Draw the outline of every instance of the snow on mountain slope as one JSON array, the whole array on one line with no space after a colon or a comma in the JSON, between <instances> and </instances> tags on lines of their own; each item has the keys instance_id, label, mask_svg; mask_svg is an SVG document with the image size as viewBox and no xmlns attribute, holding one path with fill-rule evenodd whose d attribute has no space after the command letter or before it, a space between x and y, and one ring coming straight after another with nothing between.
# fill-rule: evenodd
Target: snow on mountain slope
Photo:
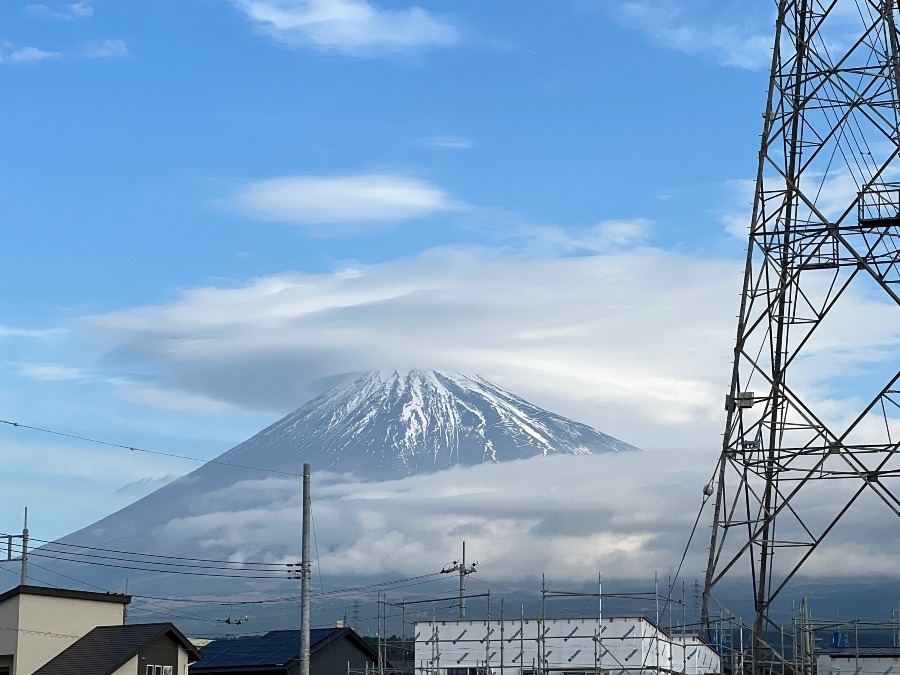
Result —
<instances>
[{"instance_id":1,"label":"snow on mountain slope","mask_svg":"<svg viewBox=\"0 0 900 675\"><path fill-rule=\"evenodd\" d=\"M633 446L581 424L541 409L479 377L445 372L413 370L409 371L371 371L351 377L220 457L221 461L294 471L299 470L298 456L312 463L313 468L347 472L363 472L368 477L393 478L485 462L498 462L552 454L592 454L633 450Z\"/></svg>"}]
</instances>

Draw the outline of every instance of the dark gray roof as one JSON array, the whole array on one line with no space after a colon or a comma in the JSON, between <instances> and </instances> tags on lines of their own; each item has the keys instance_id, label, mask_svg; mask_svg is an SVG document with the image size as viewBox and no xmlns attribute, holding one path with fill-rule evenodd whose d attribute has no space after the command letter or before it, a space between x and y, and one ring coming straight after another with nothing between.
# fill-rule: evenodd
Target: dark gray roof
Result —
<instances>
[{"instance_id":1,"label":"dark gray roof","mask_svg":"<svg viewBox=\"0 0 900 675\"><path fill-rule=\"evenodd\" d=\"M150 623L115 626L103 626L95 628L36 671L33 675L70 675L74 673L89 673L93 675L109 675L126 663L144 648L166 634L187 650L189 657L195 660L202 658L201 654L172 623Z\"/></svg>"},{"instance_id":2,"label":"dark gray roof","mask_svg":"<svg viewBox=\"0 0 900 675\"><path fill-rule=\"evenodd\" d=\"M270 668L290 665L298 661L300 650L300 630L275 630L260 636L255 636L215 640L202 648L203 661L192 666L191 671L200 672L206 670L233 669L236 673L242 668ZM345 637L356 644L361 650L372 658L377 658L376 652L350 628L312 628L310 632L310 650L311 654L337 639Z\"/></svg>"},{"instance_id":3,"label":"dark gray roof","mask_svg":"<svg viewBox=\"0 0 900 675\"><path fill-rule=\"evenodd\" d=\"M132 599L130 595L114 593L106 593L28 585L19 585L0 594L0 603L17 595L33 595L104 602L114 602L128 605Z\"/></svg>"}]
</instances>

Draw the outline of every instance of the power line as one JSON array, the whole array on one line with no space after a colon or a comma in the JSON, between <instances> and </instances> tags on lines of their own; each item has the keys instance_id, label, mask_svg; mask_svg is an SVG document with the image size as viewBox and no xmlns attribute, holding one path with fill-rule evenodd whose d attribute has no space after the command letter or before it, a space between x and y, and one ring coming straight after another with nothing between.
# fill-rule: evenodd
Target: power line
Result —
<instances>
[{"instance_id":1,"label":"power line","mask_svg":"<svg viewBox=\"0 0 900 675\"><path fill-rule=\"evenodd\" d=\"M218 599L214 600L208 599L174 598L136 594L132 594L132 597L137 598L157 600L169 602L176 602L192 604L212 604L225 606L236 605L265 604L273 604L299 601L300 596L289 596L259 600L238 600Z\"/></svg>"},{"instance_id":2,"label":"power line","mask_svg":"<svg viewBox=\"0 0 900 675\"><path fill-rule=\"evenodd\" d=\"M280 578L271 574L262 575L258 574L241 574L239 570L232 570L231 575L218 572L206 572L165 569L118 564L110 562L102 562L87 560L81 560L48 554L38 549L29 551L29 558L32 556L76 564L89 565L158 573L192 576L227 578L238 579L276 579Z\"/></svg>"},{"instance_id":3,"label":"power line","mask_svg":"<svg viewBox=\"0 0 900 675\"><path fill-rule=\"evenodd\" d=\"M303 477L300 473L235 464L215 459L207 460L195 457L146 449L138 447L111 442L73 434L0 419L0 423L15 427L82 441L138 452L197 462L203 464L214 464L236 468L297 477Z\"/></svg>"},{"instance_id":4,"label":"power line","mask_svg":"<svg viewBox=\"0 0 900 675\"><path fill-rule=\"evenodd\" d=\"M193 562L203 562L223 564L238 564L260 566L266 566L277 565L281 563L270 563L247 561L231 561L219 559L207 559L178 556L144 553L132 551L127 551L69 543L58 541L45 540L33 537L29 537L31 541L35 541L47 545L82 549L107 553L115 553L128 556L141 556L145 557ZM11 536L6 534L0 533L0 537Z\"/></svg>"},{"instance_id":5,"label":"power line","mask_svg":"<svg viewBox=\"0 0 900 675\"><path fill-rule=\"evenodd\" d=\"M243 571L239 568L227 567L205 564L194 564L186 562L159 562L125 557L109 556L92 553L71 552L53 549L47 545L33 550L45 553L52 553L71 556L73 560L79 560L74 556L89 559L111 560L124 563L128 562L173 567L179 567L199 569L213 569L225 571ZM275 563L267 567L255 567L246 571L263 572L288 572L294 563L279 564ZM88 559L83 562L92 562Z\"/></svg>"}]
</instances>

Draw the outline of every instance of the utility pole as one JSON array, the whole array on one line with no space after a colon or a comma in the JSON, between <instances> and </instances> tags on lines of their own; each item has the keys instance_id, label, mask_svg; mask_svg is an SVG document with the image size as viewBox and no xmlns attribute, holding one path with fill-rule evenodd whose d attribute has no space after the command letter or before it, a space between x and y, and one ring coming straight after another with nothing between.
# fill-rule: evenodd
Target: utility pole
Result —
<instances>
[{"instance_id":1,"label":"utility pole","mask_svg":"<svg viewBox=\"0 0 900 675\"><path fill-rule=\"evenodd\" d=\"M310 661L310 580L311 573L310 550L311 509L310 480L310 463L304 463L303 470L302 538L301 581L301 628L300 651L300 675L309 675Z\"/></svg>"},{"instance_id":2,"label":"utility pole","mask_svg":"<svg viewBox=\"0 0 900 675\"><path fill-rule=\"evenodd\" d=\"M21 574L20 585L26 585L28 581L28 550L29 542L28 519L28 510L25 506L24 525L22 534L23 544L21 562Z\"/></svg>"},{"instance_id":3,"label":"utility pole","mask_svg":"<svg viewBox=\"0 0 900 675\"><path fill-rule=\"evenodd\" d=\"M466 567L465 557L466 553L465 541L462 542L462 557L461 561L455 561L449 565L445 565L441 572L442 574L455 572L459 572L459 618L465 618L466 607L465 600L465 583L468 575L474 573L477 561Z\"/></svg>"}]
</instances>

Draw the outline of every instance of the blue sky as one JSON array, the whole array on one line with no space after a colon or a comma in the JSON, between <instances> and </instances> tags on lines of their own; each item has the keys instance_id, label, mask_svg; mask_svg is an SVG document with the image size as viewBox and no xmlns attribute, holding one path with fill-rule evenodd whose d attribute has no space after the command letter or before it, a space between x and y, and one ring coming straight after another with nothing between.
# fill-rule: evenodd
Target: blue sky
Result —
<instances>
[{"instance_id":1,"label":"blue sky","mask_svg":"<svg viewBox=\"0 0 900 675\"><path fill-rule=\"evenodd\" d=\"M774 18L771 4L694 0L456 1L415 5L405 0L156 0L144 3L86 1L0 4L0 222L4 236L0 418L133 446L204 458L215 456L301 404L343 373L367 368L426 367L476 372L545 407L645 447L709 447L709 467L715 462L738 296ZM17 529L22 506L30 505L38 536L50 539L92 522L196 464L67 440L3 426L0 441L9 469L0 480L0 530ZM58 499L72 508L49 508Z\"/></svg>"}]
</instances>

